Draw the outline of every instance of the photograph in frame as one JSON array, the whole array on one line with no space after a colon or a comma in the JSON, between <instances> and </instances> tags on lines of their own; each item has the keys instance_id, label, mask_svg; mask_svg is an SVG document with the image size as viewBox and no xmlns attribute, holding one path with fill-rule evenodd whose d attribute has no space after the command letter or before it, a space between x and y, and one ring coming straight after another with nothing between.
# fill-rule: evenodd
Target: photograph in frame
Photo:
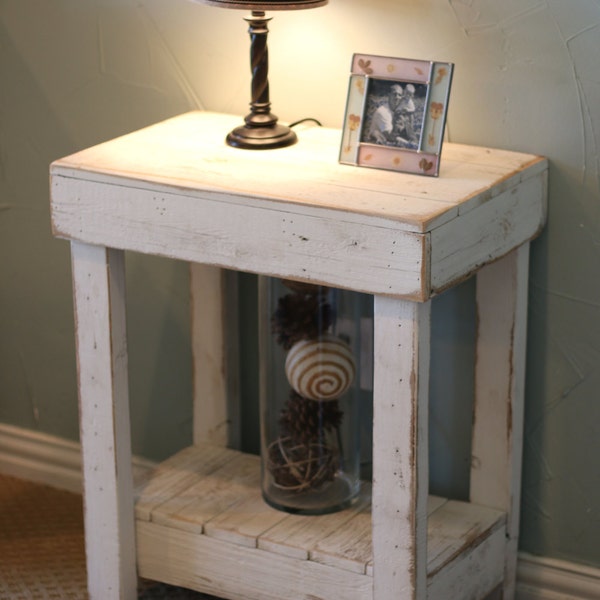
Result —
<instances>
[{"instance_id":1,"label":"photograph in frame","mask_svg":"<svg viewBox=\"0 0 600 600\"><path fill-rule=\"evenodd\" d=\"M353 57L339 159L339 163L434 176L439 175L439 164L454 64L448 63L384 57L356 53Z\"/></svg>"}]
</instances>

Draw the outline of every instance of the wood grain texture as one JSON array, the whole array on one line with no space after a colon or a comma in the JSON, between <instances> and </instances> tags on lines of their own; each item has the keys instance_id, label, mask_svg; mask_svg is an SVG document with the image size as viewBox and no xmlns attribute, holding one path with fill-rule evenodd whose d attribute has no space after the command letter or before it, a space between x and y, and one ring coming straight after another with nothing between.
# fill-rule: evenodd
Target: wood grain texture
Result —
<instances>
[{"instance_id":1,"label":"wood grain texture","mask_svg":"<svg viewBox=\"0 0 600 600\"><path fill-rule=\"evenodd\" d=\"M478 267L508 252L511 247L536 236L545 217L544 175L548 166L544 159L529 155L447 143L439 179L340 165L337 161L340 132L319 127L304 131L299 144L282 150L261 153L243 152L223 145L222 133L236 118L210 113L192 112L54 162L51 168L52 223L56 236L273 276L292 278L370 293L392 295L419 301L463 278ZM465 239L464 248L453 249L454 242Z\"/></svg>"},{"instance_id":2,"label":"wood grain texture","mask_svg":"<svg viewBox=\"0 0 600 600\"><path fill-rule=\"evenodd\" d=\"M434 292L439 292L450 286L455 284L484 265L506 254L519 245L538 235L545 222L545 200L546 174L542 173L527 180L517 187L508 189L474 210L463 213L451 222L431 232L431 287Z\"/></svg>"},{"instance_id":3,"label":"wood grain texture","mask_svg":"<svg viewBox=\"0 0 600 600\"><path fill-rule=\"evenodd\" d=\"M347 527L356 514L370 506L371 498L371 485L363 484L358 500L350 509L310 519L300 515L288 515L281 522L264 532L258 539L258 547L273 552L303 560L314 558L314 548L318 546L319 541ZM369 540L371 536L370 530L368 536Z\"/></svg>"},{"instance_id":4,"label":"wood grain texture","mask_svg":"<svg viewBox=\"0 0 600 600\"><path fill-rule=\"evenodd\" d=\"M501 583L504 575L501 565L502 565L505 549L505 528L499 528L483 539L478 547L472 551L466 550L460 560L451 563L445 572L443 577L433 577L428 587L427 600L480 600L487 599L489 594ZM510 600L515 596L508 596Z\"/></svg>"},{"instance_id":5,"label":"wood grain texture","mask_svg":"<svg viewBox=\"0 0 600 600\"><path fill-rule=\"evenodd\" d=\"M239 357L237 306L237 274L206 265L190 263L190 298L194 393L193 426L193 443L207 443L239 449L241 437L239 379L238 375Z\"/></svg>"},{"instance_id":6,"label":"wood grain texture","mask_svg":"<svg viewBox=\"0 0 600 600\"><path fill-rule=\"evenodd\" d=\"M401 598L414 599L425 597L427 549L428 443L428 411L430 324L431 306L429 302L418 304L401 300L376 296L374 307L374 372L373 477L373 553L375 598L383 598L393 589Z\"/></svg>"},{"instance_id":7,"label":"wood grain texture","mask_svg":"<svg viewBox=\"0 0 600 600\"><path fill-rule=\"evenodd\" d=\"M150 521L155 510L192 487L206 476L224 465L239 455L234 451L225 449L219 446L207 446L199 444L187 448L160 464L135 491L136 499L135 511L136 519Z\"/></svg>"},{"instance_id":8,"label":"wood grain texture","mask_svg":"<svg viewBox=\"0 0 600 600\"><path fill-rule=\"evenodd\" d=\"M93 243L102 241L112 247L278 277L304 280L358 290L403 295L418 299L427 295L428 236L397 230L395 223L385 222L371 226L366 220L354 222L334 211L305 208L300 212L280 201L263 200L255 203L244 197L205 192L196 197L170 191L166 192L98 183L64 177L55 177L53 181L55 202L53 212L55 229L60 235Z\"/></svg>"},{"instance_id":9,"label":"wood grain texture","mask_svg":"<svg viewBox=\"0 0 600 600\"><path fill-rule=\"evenodd\" d=\"M287 205L297 205L299 212L308 207L338 211L346 219L373 217L395 221L399 229L423 233L458 214L458 206L468 200L466 208L477 206L479 199L485 199L520 181L522 171L532 175L547 168L543 158L520 153L447 143L444 147L440 178L430 178L337 164L341 134L339 130L315 127L303 131L298 144L282 150L259 152L241 152L224 144L223 132L238 124L240 117L195 111L165 121L53 162L51 174L122 184L130 183L131 187L148 184L158 192L175 187L183 194L201 190L245 197L283 200Z\"/></svg>"},{"instance_id":10,"label":"wood grain texture","mask_svg":"<svg viewBox=\"0 0 600 600\"><path fill-rule=\"evenodd\" d=\"M353 515L351 519L342 527L319 540L310 553L311 560L341 569L363 574L366 573L367 567L373 556L371 533L372 529L371 507L369 506Z\"/></svg>"},{"instance_id":11,"label":"wood grain texture","mask_svg":"<svg viewBox=\"0 0 600 600\"><path fill-rule=\"evenodd\" d=\"M134 526L126 340L124 256L122 252L78 243L71 244L75 310L83 474L85 497L85 520L89 594L92 600L115 600L135 598L137 585L134 541Z\"/></svg>"},{"instance_id":12,"label":"wood grain texture","mask_svg":"<svg viewBox=\"0 0 600 600\"><path fill-rule=\"evenodd\" d=\"M254 548L259 547L260 536L285 519L286 513L275 509L266 504L259 489L257 488L247 493L239 495L240 500L228 510L224 511L207 522L204 529L206 535L243 546Z\"/></svg>"},{"instance_id":13,"label":"wood grain texture","mask_svg":"<svg viewBox=\"0 0 600 600\"><path fill-rule=\"evenodd\" d=\"M197 535L151 523L139 522L137 530L138 562L140 575L233 600L336 600L372 600L372 578L336 569L310 561L302 561L256 549L251 549L202 535Z\"/></svg>"},{"instance_id":14,"label":"wood grain texture","mask_svg":"<svg viewBox=\"0 0 600 600\"><path fill-rule=\"evenodd\" d=\"M217 516L246 497L258 487L260 480L258 456L240 454L217 469L197 477L195 483L182 493L172 497L153 511L151 519L156 522L178 528L203 533L205 524L211 519Z\"/></svg>"},{"instance_id":15,"label":"wood grain texture","mask_svg":"<svg viewBox=\"0 0 600 600\"><path fill-rule=\"evenodd\" d=\"M148 520L138 514L138 547L141 569L154 568L144 564L146 555L160 563L160 568L152 576L181 585L191 584L194 589L210 591L205 582L225 587L229 596L247 598L243 581L239 580L239 570L253 564L261 571L279 563L279 557L287 559L281 564L299 574L314 573L304 562L326 566L327 581L311 582L312 594L319 598L338 600L328 580L366 575L373 584L372 518L367 485L356 505L341 512L315 517L292 515L272 509L262 501L260 490L258 458L205 445L183 450L157 469L141 492L138 503L151 504L146 497L154 498L167 481L166 472L184 472L201 463L203 457L214 465L215 451L233 454L234 459L196 479L192 486L183 487L174 482L179 491L164 504L157 504ZM465 598L477 598L477 592L500 581L504 573L503 548L500 560L493 559L489 539L494 538L493 547L504 538L506 531L506 513L481 506L429 496L426 501L427 531L426 586L428 591L450 589L461 590ZM140 531L160 532L167 530L174 532L175 545L157 544L156 538L141 536ZM267 598L280 576L274 572L262 584L256 581L256 594L264 593ZM231 582L212 581L221 571L230 572ZM204 549L198 556L182 556L191 546ZM214 554L205 557L214 541ZM483 574L481 579L472 575L479 571ZM145 548L147 542L158 547ZM145 530L146 524L158 527ZM440 591L434 598L444 598ZM382 597L387 600L389 589Z\"/></svg>"},{"instance_id":16,"label":"wood grain texture","mask_svg":"<svg viewBox=\"0 0 600 600\"><path fill-rule=\"evenodd\" d=\"M160 466L135 493L140 569L149 576L231 598L358 600L445 598L444 594L476 599L505 576L505 596L512 595L517 544L524 373L528 241L538 234L546 219L547 161L532 155L446 143L439 179L338 165L339 131L320 128L306 129L297 145L277 151L241 152L223 144L223 133L238 123L238 117L193 111L57 161L51 167L51 215L54 234L72 241L82 426L89 536L88 553L92 599L133 598L135 579L124 300L123 249L190 261L195 391L195 442L212 442L185 451ZM230 297L222 269L241 270L374 294L374 477L371 509L365 504L324 521L320 532L262 504L257 459L223 447L238 439L235 416L238 396L227 327ZM429 368L430 297L477 272L478 329L471 504L442 502L432 511L428 498L427 415Z\"/></svg>"},{"instance_id":17,"label":"wood grain texture","mask_svg":"<svg viewBox=\"0 0 600 600\"><path fill-rule=\"evenodd\" d=\"M459 552L470 551L498 530L506 531L506 515L502 511L492 510L484 506L449 500L430 515L428 522L428 577L434 577L451 562ZM502 560L495 564L495 571L498 575L503 573Z\"/></svg>"},{"instance_id":18,"label":"wood grain texture","mask_svg":"<svg viewBox=\"0 0 600 600\"><path fill-rule=\"evenodd\" d=\"M527 316L527 290L529 262L529 245L525 244L502 259L480 271L477 276L477 324L475 382L475 394L470 497L472 501L502 510L508 513L506 559L505 598L514 595L519 521L524 408Z\"/></svg>"}]
</instances>

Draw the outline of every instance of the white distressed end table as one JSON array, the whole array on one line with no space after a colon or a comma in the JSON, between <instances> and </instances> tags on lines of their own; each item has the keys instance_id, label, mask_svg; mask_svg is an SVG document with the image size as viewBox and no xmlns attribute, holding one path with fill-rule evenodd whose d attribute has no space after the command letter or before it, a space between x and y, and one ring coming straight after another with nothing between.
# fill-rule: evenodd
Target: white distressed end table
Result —
<instances>
[{"instance_id":1,"label":"white distressed end table","mask_svg":"<svg viewBox=\"0 0 600 600\"><path fill-rule=\"evenodd\" d=\"M137 574L232 599L275 600L476 599L503 588L505 598L513 598L518 535L525 359L529 243L545 223L547 161L537 156L448 143L444 148L439 179L338 165L339 131L314 127L301 132L299 144L282 150L246 151L227 147L222 139L239 118L199 111L188 113L56 161L51 167L51 210L54 235L71 241L75 307L89 589L92 600L135 599ZM344 512L318 517L301 517L274 510L261 501L258 458L227 447L235 417L235 383L227 374L231 358L227 341L227 272L243 271L349 289L374 294L374 400L372 493ZM192 332L195 360L195 443L161 464L135 491L132 483L128 393L124 264L125 250L186 260L192 265ZM428 496L428 397L431 297L475 274L476 278L477 332L470 503Z\"/></svg>"}]
</instances>

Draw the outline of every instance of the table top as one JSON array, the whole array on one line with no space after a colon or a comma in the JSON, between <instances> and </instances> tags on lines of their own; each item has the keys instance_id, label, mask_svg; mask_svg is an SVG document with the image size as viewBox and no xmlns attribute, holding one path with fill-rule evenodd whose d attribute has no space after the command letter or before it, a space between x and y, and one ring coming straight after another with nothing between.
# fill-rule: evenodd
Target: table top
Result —
<instances>
[{"instance_id":1,"label":"table top","mask_svg":"<svg viewBox=\"0 0 600 600\"><path fill-rule=\"evenodd\" d=\"M376 293L397 294L422 300L468 273L538 234L545 220L545 178L547 160L533 155L451 143L445 143L438 178L338 164L341 131L317 126L300 126L297 144L284 149L251 151L228 147L224 141L226 133L241 122L239 117L195 110L55 161L51 166L52 219L55 235L65 238L176 257L245 270L321 282ZM473 260L457 259L446 274L439 271L455 241L478 235L484 223L495 242L466 240L465 245L481 245ZM410 284L375 285L370 282L357 286L371 268L411 271ZM359 249L362 257L371 255L348 281L332 272L346 263L354 268ZM269 265L261 255L265 250L252 245L250 238L271 241ZM403 250L402 265L394 263ZM330 262L329 267L321 267L322 259ZM386 247L386 257L380 256L382 247ZM398 282L398 273L388 276Z\"/></svg>"},{"instance_id":2,"label":"table top","mask_svg":"<svg viewBox=\"0 0 600 600\"><path fill-rule=\"evenodd\" d=\"M52 173L133 185L161 185L193 190L207 190L346 211L393 220L399 228L417 232L429 231L465 211L472 209L513 184L546 169L545 159L527 154L449 143L444 144L439 177L434 178L338 164L341 131L313 126L299 132L299 143L284 149L253 151L231 148L224 143L225 134L241 121L239 117L195 110L56 161L52 167Z\"/></svg>"}]
</instances>

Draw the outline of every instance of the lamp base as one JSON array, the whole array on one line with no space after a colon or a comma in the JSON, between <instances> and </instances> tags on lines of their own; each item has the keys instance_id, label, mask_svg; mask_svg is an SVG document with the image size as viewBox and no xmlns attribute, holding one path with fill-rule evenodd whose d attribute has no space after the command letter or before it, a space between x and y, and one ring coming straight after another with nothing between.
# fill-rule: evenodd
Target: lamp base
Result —
<instances>
[{"instance_id":1,"label":"lamp base","mask_svg":"<svg viewBox=\"0 0 600 600\"><path fill-rule=\"evenodd\" d=\"M272 149L285 147L295 144L297 140L297 136L289 127L277 123L267 126L255 126L243 125L236 128L229 133L226 138L227 144L236 148L261 150L262 149Z\"/></svg>"}]
</instances>

